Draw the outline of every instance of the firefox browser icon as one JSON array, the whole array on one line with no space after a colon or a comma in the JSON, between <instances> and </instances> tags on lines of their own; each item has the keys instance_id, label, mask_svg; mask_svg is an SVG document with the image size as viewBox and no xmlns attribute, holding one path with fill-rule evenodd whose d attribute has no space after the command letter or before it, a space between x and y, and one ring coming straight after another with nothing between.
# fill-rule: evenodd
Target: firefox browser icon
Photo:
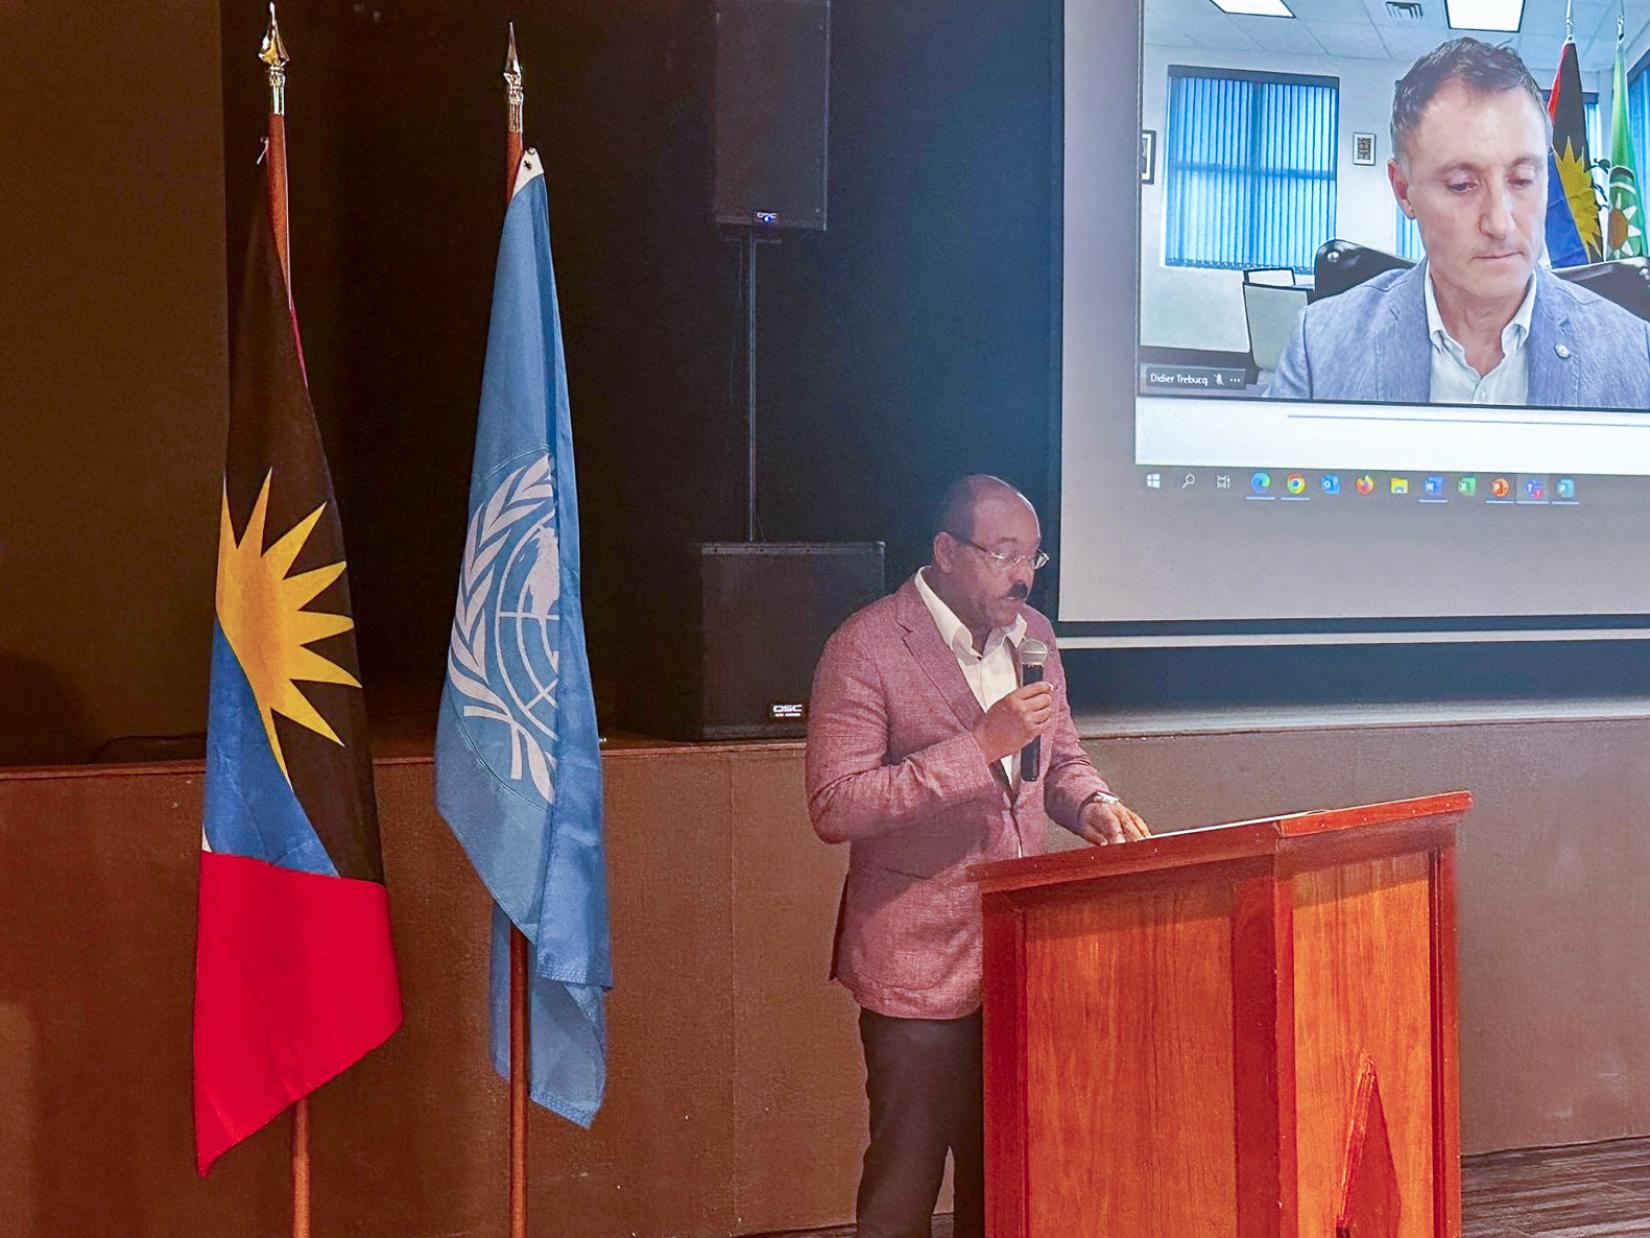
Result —
<instances>
[{"instance_id":1,"label":"firefox browser icon","mask_svg":"<svg viewBox=\"0 0 1650 1238\"><path fill-rule=\"evenodd\" d=\"M1369 474L1359 475L1355 482L1355 487L1358 494L1367 496L1373 493L1375 489L1375 482L1373 476Z\"/></svg>"}]
</instances>

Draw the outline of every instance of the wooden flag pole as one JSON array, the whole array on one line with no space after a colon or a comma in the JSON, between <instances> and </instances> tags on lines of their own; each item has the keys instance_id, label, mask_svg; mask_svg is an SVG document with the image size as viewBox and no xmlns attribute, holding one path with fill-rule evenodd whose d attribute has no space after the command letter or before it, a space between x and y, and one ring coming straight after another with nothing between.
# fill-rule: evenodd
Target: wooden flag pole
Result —
<instances>
[{"instance_id":1,"label":"wooden flag pole","mask_svg":"<svg viewBox=\"0 0 1650 1238\"><path fill-rule=\"evenodd\" d=\"M293 1206L292 1238L311 1238L310 1146L310 1115L308 1096L296 1100L293 1107L292 1152Z\"/></svg>"},{"instance_id":2,"label":"wooden flag pole","mask_svg":"<svg viewBox=\"0 0 1650 1238\"><path fill-rule=\"evenodd\" d=\"M528 942L521 930L512 924L510 932L510 1014L509 1213L508 1238L527 1238L527 1121L530 1072L529 1051L528 995L530 983ZM509 41L504 75L507 106L506 165L506 208L512 198L523 150L523 115L524 93L512 22L509 27Z\"/></svg>"},{"instance_id":3,"label":"wooden flag pole","mask_svg":"<svg viewBox=\"0 0 1650 1238\"><path fill-rule=\"evenodd\" d=\"M284 129L285 67L290 60L276 21L275 6L272 0L269 6L269 24L259 49L259 59L266 65L270 94L270 102L267 123L267 146L263 157L268 161L266 179L271 217L278 257L286 283L289 303L291 299L286 149Z\"/></svg>"},{"instance_id":4,"label":"wooden flag pole","mask_svg":"<svg viewBox=\"0 0 1650 1238\"><path fill-rule=\"evenodd\" d=\"M527 1238L527 1108L529 1075L528 1046L527 995L529 983L528 942L521 930L511 925L510 1040L511 1073L510 1088L509 1238Z\"/></svg>"},{"instance_id":5,"label":"wooden flag pole","mask_svg":"<svg viewBox=\"0 0 1650 1238\"><path fill-rule=\"evenodd\" d=\"M285 70L289 57L277 23L274 0L269 4L269 23L259 51L259 58L266 66L270 95L265 156L267 161L266 182L277 257L286 287L288 305L292 305L288 208L286 150L284 128ZM293 1105L291 1153L293 1202L292 1238L311 1238L310 1114L308 1096L299 1098Z\"/></svg>"}]
</instances>

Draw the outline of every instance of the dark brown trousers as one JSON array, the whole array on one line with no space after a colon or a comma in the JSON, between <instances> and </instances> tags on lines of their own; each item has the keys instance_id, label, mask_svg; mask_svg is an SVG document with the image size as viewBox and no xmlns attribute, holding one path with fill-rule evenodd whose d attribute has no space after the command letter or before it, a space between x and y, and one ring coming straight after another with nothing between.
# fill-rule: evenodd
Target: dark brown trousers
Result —
<instances>
[{"instance_id":1,"label":"dark brown trousers","mask_svg":"<svg viewBox=\"0 0 1650 1238\"><path fill-rule=\"evenodd\" d=\"M931 1218L941 1186L947 1152L954 1158L955 1238L983 1238L983 1105L981 1013L954 1020L896 1019L864 1010L859 1014L870 1108L870 1137L857 1198L858 1238L929 1238Z\"/></svg>"}]
</instances>

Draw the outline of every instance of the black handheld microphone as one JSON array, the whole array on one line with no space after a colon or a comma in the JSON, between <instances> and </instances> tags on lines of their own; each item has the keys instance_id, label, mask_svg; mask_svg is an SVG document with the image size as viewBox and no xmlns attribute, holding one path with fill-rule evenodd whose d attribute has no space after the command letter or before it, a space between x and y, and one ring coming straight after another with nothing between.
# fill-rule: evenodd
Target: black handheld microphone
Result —
<instances>
[{"instance_id":1,"label":"black handheld microphone","mask_svg":"<svg viewBox=\"0 0 1650 1238\"><path fill-rule=\"evenodd\" d=\"M1044 681L1044 665L1049 652L1048 646L1039 640L1028 637L1022 641L1018 651L1022 670L1022 686L1027 686ZM1037 781L1040 761L1040 737L1033 737L1021 752L1021 781Z\"/></svg>"}]
</instances>

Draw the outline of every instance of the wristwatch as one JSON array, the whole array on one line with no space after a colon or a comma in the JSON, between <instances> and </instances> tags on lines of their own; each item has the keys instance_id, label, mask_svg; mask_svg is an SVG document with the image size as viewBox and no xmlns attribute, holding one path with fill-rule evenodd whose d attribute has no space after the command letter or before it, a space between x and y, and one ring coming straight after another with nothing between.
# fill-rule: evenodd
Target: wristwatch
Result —
<instances>
[{"instance_id":1,"label":"wristwatch","mask_svg":"<svg viewBox=\"0 0 1650 1238\"><path fill-rule=\"evenodd\" d=\"M1116 804L1121 802L1120 797L1105 790L1096 790L1082 802L1080 810L1087 807L1090 802L1097 802L1104 804Z\"/></svg>"}]
</instances>

